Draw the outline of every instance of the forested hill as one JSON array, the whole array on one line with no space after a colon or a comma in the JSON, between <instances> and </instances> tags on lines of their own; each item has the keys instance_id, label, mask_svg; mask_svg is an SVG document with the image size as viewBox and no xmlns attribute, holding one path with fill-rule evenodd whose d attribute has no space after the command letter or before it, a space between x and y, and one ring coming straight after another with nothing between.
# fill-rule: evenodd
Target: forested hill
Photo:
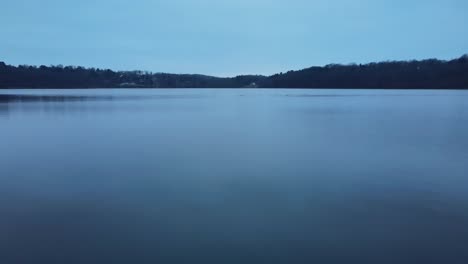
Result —
<instances>
[{"instance_id":1,"label":"forested hill","mask_svg":"<svg viewBox=\"0 0 468 264\"><path fill-rule=\"evenodd\" d=\"M460 58L448 61L444 61L433 59L418 61L398 61L374 63L362 65L353 64L351 65L342 65L334 64L323 67L313 67L306 69L297 71L293 71L283 74L277 74L270 77L262 85L267 87L304 88L380 88L443 89L468 89L468 55L465 55Z\"/></svg>"},{"instance_id":2,"label":"forested hill","mask_svg":"<svg viewBox=\"0 0 468 264\"><path fill-rule=\"evenodd\" d=\"M333 64L322 67L313 67L297 71L292 71L271 76L249 75L230 78L224 78L202 75L156 73L137 71L118 71L68 66L42 66L38 67L25 65L13 66L0 62L0 88L114 88L118 87L137 88L234 88L249 87L272 88L389 88L416 89L468 89L468 54L457 59L446 61L432 59L420 61L398 61L364 64L339 65Z\"/></svg>"},{"instance_id":3,"label":"forested hill","mask_svg":"<svg viewBox=\"0 0 468 264\"><path fill-rule=\"evenodd\" d=\"M230 88L245 87L265 78L261 76L240 76L232 78L221 78L203 75L154 73L139 71L114 71L107 69L100 69L68 66L64 67L60 65L56 66L37 66L21 65L16 67L0 62L0 88L117 88L121 87L130 88L216 88Z\"/></svg>"}]
</instances>

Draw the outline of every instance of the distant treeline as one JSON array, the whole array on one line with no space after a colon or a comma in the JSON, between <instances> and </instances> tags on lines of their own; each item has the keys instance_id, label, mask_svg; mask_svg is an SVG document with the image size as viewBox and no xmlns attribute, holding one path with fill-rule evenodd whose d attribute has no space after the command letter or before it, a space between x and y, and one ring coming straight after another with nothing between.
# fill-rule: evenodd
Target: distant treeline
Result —
<instances>
[{"instance_id":1,"label":"distant treeline","mask_svg":"<svg viewBox=\"0 0 468 264\"><path fill-rule=\"evenodd\" d=\"M0 61L0 88L114 88L118 87L133 88L237 88L248 87L271 88L387 88L414 89L468 89L468 54L459 58L448 61L433 59L418 61L395 61L365 64L355 64L345 65L333 64L322 67L313 67L297 71L291 71L270 76L251 75L239 76L231 78L223 78L203 75L155 73L139 71L117 71L69 66L32 66L26 65L12 66Z\"/></svg>"},{"instance_id":2,"label":"distant treeline","mask_svg":"<svg viewBox=\"0 0 468 264\"><path fill-rule=\"evenodd\" d=\"M258 76L240 76L232 78L221 78L203 75L185 74L177 74L155 73L139 71L114 71L107 69L86 68L82 67L55 65L57 66L33 66L25 65L13 66L0 62L0 88L116 88L120 87L133 88L199 88L203 87L208 88L234 88L247 86L266 77Z\"/></svg>"},{"instance_id":3,"label":"distant treeline","mask_svg":"<svg viewBox=\"0 0 468 264\"><path fill-rule=\"evenodd\" d=\"M420 61L396 61L365 64L359 64L343 65L333 64L322 67L313 67L298 71L293 71L283 74L277 74L269 77L263 85L267 87L310 88L374 88L429 89L468 89L468 55L465 55L460 58L448 61L443 61L435 59L431 59Z\"/></svg>"}]
</instances>

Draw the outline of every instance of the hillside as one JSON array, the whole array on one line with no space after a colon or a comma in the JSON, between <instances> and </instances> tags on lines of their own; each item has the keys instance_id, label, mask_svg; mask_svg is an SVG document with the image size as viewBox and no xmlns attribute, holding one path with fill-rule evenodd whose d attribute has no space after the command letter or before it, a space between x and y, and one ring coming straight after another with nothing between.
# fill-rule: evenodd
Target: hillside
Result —
<instances>
[{"instance_id":1,"label":"hillside","mask_svg":"<svg viewBox=\"0 0 468 264\"><path fill-rule=\"evenodd\" d=\"M365 64L356 64L346 65L332 64L321 67L313 67L297 71L291 71L270 76L248 75L228 78L191 74L179 74L157 73L138 71L114 71L107 69L102 69L67 66L32 66L26 65L12 66L0 61L0 88L157 88L241 88L245 87L256 88L375 88L388 89L392 88L407 89L468 89L468 54L459 58L448 61L433 59L418 61L396 61Z\"/></svg>"}]
</instances>

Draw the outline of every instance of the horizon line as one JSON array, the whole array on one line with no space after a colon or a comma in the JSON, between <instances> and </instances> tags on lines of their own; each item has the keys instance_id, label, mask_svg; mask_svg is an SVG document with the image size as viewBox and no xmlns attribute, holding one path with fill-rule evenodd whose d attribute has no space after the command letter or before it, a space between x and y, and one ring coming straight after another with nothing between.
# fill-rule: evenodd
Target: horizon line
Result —
<instances>
[{"instance_id":1,"label":"horizon line","mask_svg":"<svg viewBox=\"0 0 468 264\"><path fill-rule=\"evenodd\" d=\"M373 61L362 63L355 62L341 63L331 63L320 65L313 65L298 69L284 71L278 72L271 74L258 74L252 73L232 75L215 75L199 73L169 72L158 71L142 70L134 69L136 70L115 70L109 67L110 68L103 67L103 68L91 66L74 65L54 64L45 65L45 64L38 65L26 64L10 64L4 61L0 60L0 63L3 63L8 66L19 67L23 66L34 67L38 68L42 66L49 67L64 67L81 68L88 69L105 70L109 70L115 72L141 72L145 74L158 74L181 75L193 75L210 77L219 78L234 78L244 76L255 76L270 77L275 75L282 74L289 72L299 71L312 68L317 67L323 68L329 66L343 66L364 65L368 65L376 63L408 62L414 62L430 60L436 60L444 62L455 60L461 58L468 57L468 52L460 56L447 59L440 59L435 57L422 59L401 59L389 60Z\"/></svg>"}]
</instances>

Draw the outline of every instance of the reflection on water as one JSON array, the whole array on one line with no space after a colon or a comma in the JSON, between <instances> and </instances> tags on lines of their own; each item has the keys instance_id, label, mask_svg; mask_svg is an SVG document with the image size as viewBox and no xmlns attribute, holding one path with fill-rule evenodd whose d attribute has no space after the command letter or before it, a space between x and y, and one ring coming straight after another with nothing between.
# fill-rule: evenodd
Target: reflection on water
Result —
<instances>
[{"instance_id":1,"label":"reflection on water","mask_svg":"<svg viewBox=\"0 0 468 264\"><path fill-rule=\"evenodd\" d=\"M116 108L121 109L127 108L129 110L141 110L143 107L134 104L129 107L121 104L122 101L133 102L143 100L158 100L181 99L195 99L203 97L197 94L120 94L116 95L102 94L85 94L81 95L77 94L45 94L47 95L23 93L24 94L0 94L0 112L7 113L12 110L13 107L15 111L44 112L53 112L57 114L61 114L77 112L91 112L112 111ZM102 102L105 104L93 104L93 102Z\"/></svg>"},{"instance_id":2,"label":"reflection on water","mask_svg":"<svg viewBox=\"0 0 468 264\"><path fill-rule=\"evenodd\" d=\"M0 103L6 103L29 102L62 102L85 101L92 101L107 100L111 100L114 98L111 96L97 96L75 95L28 95L22 94L24 95L18 94L0 94Z\"/></svg>"},{"instance_id":3,"label":"reflection on water","mask_svg":"<svg viewBox=\"0 0 468 264\"><path fill-rule=\"evenodd\" d=\"M463 91L255 90L189 90L72 90L0 91L0 263L319 263L468 263L468 173L468 93Z\"/></svg>"},{"instance_id":4,"label":"reflection on water","mask_svg":"<svg viewBox=\"0 0 468 264\"><path fill-rule=\"evenodd\" d=\"M201 96L193 95L167 94L145 95L120 95L116 96L112 95L64 95L66 94L58 95L51 94L49 95L27 94L0 94L0 103L7 103L30 102L37 102L41 103L50 102L67 102L100 101L127 100L141 100L164 99L191 98L198 98Z\"/></svg>"}]
</instances>

